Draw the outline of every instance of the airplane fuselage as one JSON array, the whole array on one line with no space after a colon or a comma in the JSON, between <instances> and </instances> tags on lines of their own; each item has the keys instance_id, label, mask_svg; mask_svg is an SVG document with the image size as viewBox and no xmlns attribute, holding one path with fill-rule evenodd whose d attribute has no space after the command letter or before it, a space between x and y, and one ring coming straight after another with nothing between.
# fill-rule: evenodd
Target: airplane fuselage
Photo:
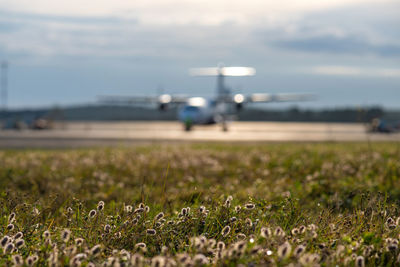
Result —
<instances>
[{"instance_id":1,"label":"airplane fuselage","mask_svg":"<svg viewBox=\"0 0 400 267\"><path fill-rule=\"evenodd\" d=\"M191 125L208 124L212 124L216 123L217 107L216 102L202 97L194 97L188 99L187 103L181 106L178 110L178 119L185 124L190 123Z\"/></svg>"}]
</instances>

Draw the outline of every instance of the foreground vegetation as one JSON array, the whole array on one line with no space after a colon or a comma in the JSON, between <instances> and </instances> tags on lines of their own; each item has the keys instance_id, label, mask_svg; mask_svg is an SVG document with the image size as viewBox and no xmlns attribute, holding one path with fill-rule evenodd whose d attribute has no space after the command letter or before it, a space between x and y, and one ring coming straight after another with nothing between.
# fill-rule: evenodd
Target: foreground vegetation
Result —
<instances>
[{"instance_id":1,"label":"foreground vegetation","mask_svg":"<svg viewBox=\"0 0 400 267\"><path fill-rule=\"evenodd\" d=\"M395 143L374 144L291 144L247 145L155 145L130 148L39 151L0 151L0 265L33 266L200 266L204 265L227 266L245 265L287 266L327 266L342 265L359 266L398 265L400 261L398 244L400 229L399 205L400 197L400 145Z\"/></svg>"}]
</instances>

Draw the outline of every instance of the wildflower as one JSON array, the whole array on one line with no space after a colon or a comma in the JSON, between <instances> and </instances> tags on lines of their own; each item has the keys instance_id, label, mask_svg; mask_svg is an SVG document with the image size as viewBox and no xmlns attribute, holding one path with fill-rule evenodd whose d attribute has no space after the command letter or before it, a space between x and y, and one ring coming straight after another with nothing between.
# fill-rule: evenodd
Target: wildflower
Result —
<instances>
[{"instance_id":1,"label":"wildflower","mask_svg":"<svg viewBox=\"0 0 400 267\"><path fill-rule=\"evenodd\" d=\"M255 208L255 204L251 203L247 203L246 205L245 203L245 209L250 210L251 210Z\"/></svg>"},{"instance_id":2,"label":"wildflower","mask_svg":"<svg viewBox=\"0 0 400 267\"><path fill-rule=\"evenodd\" d=\"M89 213L89 217L91 218L95 217L97 213L96 210L92 209Z\"/></svg>"},{"instance_id":3,"label":"wildflower","mask_svg":"<svg viewBox=\"0 0 400 267\"><path fill-rule=\"evenodd\" d=\"M276 236L280 236L284 237L285 236L285 232L283 231L281 227L278 226L278 228L277 226L274 232L275 237Z\"/></svg>"},{"instance_id":4,"label":"wildflower","mask_svg":"<svg viewBox=\"0 0 400 267\"><path fill-rule=\"evenodd\" d=\"M268 227L262 227L261 230L261 236L264 238L270 237L272 234L271 229Z\"/></svg>"},{"instance_id":5,"label":"wildflower","mask_svg":"<svg viewBox=\"0 0 400 267\"><path fill-rule=\"evenodd\" d=\"M38 260L39 259L37 255L31 255L33 256L29 256L26 260L26 264L30 267L34 265Z\"/></svg>"},{"instance_id":6,"label":"wildflower","mask_svg":"<svg viewBox=\"0 0 400 267\"><path fill-rule=\"evenodd\" d=\"M99 201L97 206L97 210L100 211L102 211L103 210L105 205L104 201Z\"/></svg>"},{"instance_id":7,"label":"wildflower","mask_svg":"<svg viewBox=\"0 0 400 267\"><path fill-rule=\"evenodd\" d=\"M150 212L150 207L148 206L145 207L145 211L146 213Z\"/></svg>"},{"instance_id":8,"label":"wildflower","mask_svg":"<svg viewBox=\"0 0 400 267\"><path fill-rule=\"evenodd\" d=\"M261 252L262 251L262 247L260 246L256 246L254 247L250 250L250 254L255 255Z\"/></svg>"},{"instance_id":9,"label":"wildflower","mask_svg":"<svg viewBox=\"0 0 400 267\"><path fill-rule=\"evenodd\" d=\"M17 232L19 233L15 234L13 238L16 240L22 238L23 237L23 233L21 232Z\"/></svg>"},{"instance_id":10,"label":"wildflower","mask_svg":"<svg viewBox=\"0 0 400 267\"><path fill-rule=\"evenodd\" d=\"M204 213L206 209L204 206L200 206L199 208L199 212L202 213Z\"/></svg>"},{"instance_id":11,"label":"wildflower","mask_svg":"<svg viewBox=\"0 0 400 267\"><path fill-rule=\"evenodd\" d=\"M9 215L8 220L9 225L10 224L14 222L16 217L16 214L13 212Z\"/></svg>"},{"instance_id":12,"label":"wildflower","mask_svg":"<svg viewBox=\"0 0 400 267\"><path fill-rule=\"evenodd\" d=\"M285 243L278 247L278 254L279 258L282 258L283 259L288 257L291 251L291 247L290 243L286 242Z\"/></svg>"},{"instance_id":13,"label":"wildflower","mask_svg":"<svg viewBox=\"0 0 400 267\"><path fill-rule=\"evenodd\" d=\"M68 215L69 214L72 214L73 213L73 209L71 207L67 207L66 211Z\"/></svg>"},{"instance_id":14,"label":"wildflower","mask_svg":"<svg viewBox=\"0 0 400 267\"><path fill-rule=\"evenodd\" d=\"M48 239L50 237L50 233L47 229L46 231L44 231L42 235L44 237L42 238Z\"/></svg>"},{"instance_id":15,"label":"wildflower","mask_svg":"<svg viewBox=\"0 0 400 267\"><path fill-rule=\"evenodd\" d=\"M144 211L144 208L138 208L134 210L134 213L140 213Z\"/></svg>"},{"instance_id":16,"label":"wildflower","mask_svg":"<svg viewBox=\"0 0 400 267\"><path fill-rule=\"evenodd\" d=\"M11 224L8 224L6 229L9 231L12 231L14 228L14 224L10 223Z\"/></svg>"},{"instance_id":17,"label":"wildflower","mask_svg":"<svg viewBox=\"0 0 400 267\"><path fill-rule=\"evenodd\" d=\"M145 204L144 203L140 203L138 206L138 208L143 209L145 208Z\"/></svg>"},{"instance_id":18,"label":"wildflower","mask_svg":"<svg viewBox=\"0 0 400 267\"><path fill-rule=\"evenodd\" d=\"M291 235L296 235L300 233L299 229L297 228L293 228L291 232L293 234Z\"/></svg>"},{"instance_id":19,"label":"wildflower","mask_svg":"<svg viewBox=\"0 0 400 267\"><path fill-rule=\"evenodd\" d=\"M118 239L120 239L122 236L121 232L117 231L119 232L117 232L113 235Z\"/></svg>"},{"instance_id":20,"label":"wildflower","mask_svg":"<svg viewBox=\"0 0 400 267\"><path fill-rule=\"evenodd\" d=\"M236 243L234 244L235 250L236 248L238 252L243 253L245 251L246 247L246 242L242 241Z\"/></svg>"},{"instance_id":21,"label":"wildflower","mask_svg":"<svg viewBox=\"0 0 400 267\"><path fill-rule=\"evenodd\" d=\"M11 238L10 237L6 235L6 236L3 237L0 241L1 247L4 247L7 243L11 241Z\"/></svg>"},{"instance_id":22,"label":"wildflower","mask_svg":"<svg viewBox=\"0 0 400 267\"><path fill-rule=\"evenodd\" d=\"M363 252L363 255L366 257L370 256L374 248L374 247L375 246L371 245L366 247L365 248Z\"/></svg>"},{"instance_id":23,"label":"wildflower","mask_svg":"<svg viewBox=\"0 0 400 267\"><path fill-rule=\"evenodd\" d=\"M311 236L314 240L315 239L318 237L318 234L314 231L311 232Z\"/></svg>"},{"instance_id":24,"label":"wildflower","mask_svg":"<svg viewBox=\"0 0 400 267\"><path fill-rule=\"evenodd\" d=\"M131 205L127 205L124 207L124 211L128 213L131 213L133 209L133 208Z\"/></svg>"},{"instance_id":25,"label":"wildflower","mask_svg":"<svg viewBox=\"0 0 400 267\"><path fill-rule=\"evenodd\" d=\"M65 254L70 257L74 255L75 254L77 250L76 246L70 246L66 248L65 247L64 252Z\"/></svg>"},{"instance_id":26,"label":"wildflower","mask_svg":"<svg viewBox=\"0 0 400 267\"><path fill-rule=\"evenodd\" d=\"M390 225L391 224L395 224L395 221L390 217L388 217L387 221L386 219L386 224Z\"/></svg>"},{"instance_id":27,"label":"wildflower","mask_svg":"<svg viewBox=\"0 0 400 267\"><path fill-rule=\"evenodd\" d=\"M107 223L104 227L104 232L106 233L110 233L111 231L111 226L108 224Z\"/></svg>"},{"instance_id":28,"label":"wildflower","mask_svg":"<svg viewBox=\"0 0 400 267\"><path fill-rule=\"evenodd\" d=\"M12 253L14 249L14 244L12 243L7 243L3 250L4 255L5 254Z\"/></svg>"},{"instance_id":29,"label":"wildflower","mask_svg":"<svg viewBox=\"0 0 400 267\"><path fill-rule=\"evenodd\" d=\"M142 243L137 243L135 246L135 248L146 248L147 247L145 243L141 242Z\"/></svg>"},{"instance_id":30,"label":"wildflower","mask_svg":"<svg viewBox=\"0 0 400 267\"><path fill-rule=\"evenodd\" d=\"M161 254L166 255L168 252L168 247L164 246L162 246L161 250Z\"/></svg>"},{"instance_id":31,"label":"wildflower","mask_svg":"<svg viewBox=\"0 0 400 267\"><path fill-rule=\"evenodd\" d=\"M245 239L246 237L246 235L242 233L238 233L237 236L238 239L241 240Z\"/></svg>"},{"instance_id":32,"label":"wildflower","mask_svg":"<svg viewBox=\"0 0 400 267\"><path fill-rule=\"evenodd\" d=\"M61 234L61 239L62 237L63 242L67 243L68 242L70 238L71 232L69 229L64 229Z\"/></svg>"},{"instance_id":33,"label":"wildflower","mask_svg":"<svg viewBox=\"0 0 400 267\"><path fill-rule=\"evenodd\" d=\"M157 214L155 218L155 220L159 220L163 218L164 217L164 213L162 212L161 212Z\"/></svg>"},{"instance_id":34,"label":"wildflower","mask_svg":"<svg viewBox=\"0 0 400 267\"><path fill-rule=\"evenodd\" d=\"M207 240L207 247L210 248L214 248L216 244L216 240L214 239L211 239Z\"/></svg>"},{"instance_id":35,"label":"wildflower","mask_svg":"<svg viewBox=\"0 0 400 267\"><path fill-rule=\"evenodd\" d=\"M225 243L221 241L220 240L217 244L218 251L219 250L224 250L225 248Z\"/></svg>"},{"instance_id":36,"label":"wildflower","mask_svg":"<svg viewBox=\"0 0 400 267\"><path fill-rule=\"evenodd\" d=\"M142 264L144 260L142 255L136 253L131 256L130 263L134 266L142 266Z\"/></svg>"},{"instance_id":37,"label":"wildflower","mask_svg":"<svg viewBox=\"0 0 400 267\"><path fill-rule=\"evenodd\" d=\"M94 246L90 249L90 251L89 252L91 256L95 257L97 256L101 253L101 249L102 250L100 245L99 244Z\"/></svg>"},{"instance_id":38,"label":"wildflower","mask_svg":"<svg viewBox=\"0 0 400 267\"><path fill-rule=\"evenodd\" d=\"M75 243L77 246L81 246L83 243L85 241L81 238L77 238L75 239Z\"/></svg>"},{"instance_id":39,"label":"wildflower","mask_svg":"<svg viewBox=\"0 0 400 267\"><path fill-rule=\"evenodd\" d=\"M387 249L389 251L396 251L398 248L398 244L397 244L393 242L392 242L388 244Z\"/></svg>"},{"instance_id":40,"label":"wildflower","mask_svg":"<svg viewBox=\"0 0 400 267\"><path fill-rule=\"evenodd\" d=\"M23 264L23 260L22 256L17 254L18 255L14 255L13 254L12 259L14 266L22 266Z\"/></svg>"},{"instance_id":41,"label":"wildflower","mask_svg":"<svg viewBox=\"0 0 400 267\"><path fill-rule=\"evenodd\" d=\"M237 221L237 218L235 217L233 217L228 220L232 223Z\"/></svg>"},{"instance_id":42,"label":"wildflower","mask_svg":"<svg viewBox=\"0 0 400 267\"><path fill-rule=\"evenodd\" d=\"M231 229L230 226L226 226L222 229L221 234L223 237L227 236L230 232Z\"/></svg>"},{"instance_id":43,"label":"wildflower","mask_svg":"<svg viewBox=\"0 0 400 267\"><path fill-rule=\"evenodd\" d=\"M253 223L251 219L250 218L246 218L245 222L246 226L250 228L251 227L253 226Z\"/></svg>"},{"instance_id":44,"label":"wildflower","mask_svg":"<svg viewBox=\"0 0 400 267\"><path fill-rule=\"evenodd\" d=\"M228 197L225 202L224 205L225 207L229 208L231 205L231 201L232 203L233 197L232 196L228 196Z\"/></svg>"},{"instance_id":45,"label":"wildflower","mask_svg":"<svg viewBox=\"0 0 400 267\"><path fill-rule=\"evenodd\" d=\"M355 260L356 264L355 263L356 267L365 267L365 261L363 256L359 256L356 258L356 262Z\"/></svg>"},{"instance_id":46,"label":"wildflower","mask_svg":"<svg viewBox=\"0 0 400 267\"><path fill-rule=\"evenodd\" d=\"M204 246L206 244L207 240L208 239L204 236L200 236L199 239L199 240Z\"/></svg>"},{"instance_id":47,"label":"wildflower","mask_svg":"<svg viewBox=\"0 0 400 267\"><path fill-rule=\"evenodd\" d=\"M166 259L164 258L166 257L161 256L157 256L151 259L151 266L154 267L158 267L165 266Z\"/></svg>"},{"instance_id":48,"label":"wildflower","mask_svg":"<svg viewBox=\"0 0 400 267\"><path fill-rule=\"evenodd\" d=\"M303 266L312 266L318 262L320 258L319 255L315 254L306 254L300 257L299 261Z\"/></svg>"},{"instance_id":49,"label":"wildflower","mask_svg":"<svg viewBox=\"0 0 400 267\"><path fill-rule=\"evenodd\" d=\"M303 225L299 227L299 233L301 234L305 233L306 229L306 226Z\"/></svg>"},{"instance_id":50,"label":"wildflower","mask_svg":"<svg viewBox=\"0 0 400 267\"><path fill-rule=\"evenodd\" d=\"M315 231L317 228L318 227L314 224L311 224L307 226L307 229L311 231Z\"/></svg>"},{"instance_id":51,"label":"wildflower","mask_svg":"<svg viewBox=\"0 0 400 267\"><path fill-rule=\"evenodd\" d=\"M241 206L237 205L239 206L235 206L235 208L234 208L236 213L240 212L241 208Z\"/></svg>"},{"instance_id":52,"label":"wildflower","mask_svg":"<svg viewBox=\"0 0 400 267\"><path fill-rule=\"evenodd\" d=\"M152 229L147 229L146 232L148 235L154 236L156 234L156 230Z\"/></svg>"},{"instance_id":53,"label":"wildflower","mask_svg":"<svg viewBox=\"0 0 400 267\"><path fill-rule=\"evenodd\" d=\"M22 239L17 239L15 242L15 246L18 248L22 248L25 244L25 241Z\"/></svg>"},{"instance_id":54,"label":"wildflower","mask_svg":"<svg viewBox=\"0 0 400 267\"><path fill-rule=\"evenodd\" d=\"M182 216L187 216L188 214L188 212L186 208L182 208L181 212Z\"/></svg>"},{"instance_id":55,"label":"wildflower","mask_svg":"<svg viewBox=\"0 0 400 267\"><path fill-rule=\"evenodd\" d=\"M200 265L205 265L210 263L208 258L202 254L198 254L194 256L193 260L195 264Z\"/></svg>"},{"instance_id":56,"label":"wildflower","mask_svg":"<svg viewBox=\"0 0 400 267\"><path fill-rule=\"evenodd\" d=\"M180 253L182 254L177 254L176 257L179 263L183 264L191 262L191 260L190 256L186 253Z\"/></svg>"},{"instance_id":57,"label":"wildflower","mask_svg":"<svg viewBox=\"0 0 400 267\"><path fill-rule=\"evenodd\" d=\"M305 250L305 246L304 245L300 245L296 247L294 251L294 254L297 258L301 256L301 254L303 254Z\"/></svg>"}]
</instances>

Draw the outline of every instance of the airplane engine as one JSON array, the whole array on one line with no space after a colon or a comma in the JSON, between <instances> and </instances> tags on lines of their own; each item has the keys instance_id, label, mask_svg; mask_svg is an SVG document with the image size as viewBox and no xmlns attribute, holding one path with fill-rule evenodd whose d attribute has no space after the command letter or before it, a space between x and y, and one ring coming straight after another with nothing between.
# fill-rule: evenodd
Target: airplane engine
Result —
<instances>
[{"instance_id":1,"label":"airplane engine","mask_svg":"<svg viewBox=\"0 0 400 267\"><path fill-rule=\"evenodd\" d=\"M234 100L237 112L238 111L240 111L243 107L243 105L245 98L242 94L238 94L234 95Z\"/></svg>"}]
</instances>

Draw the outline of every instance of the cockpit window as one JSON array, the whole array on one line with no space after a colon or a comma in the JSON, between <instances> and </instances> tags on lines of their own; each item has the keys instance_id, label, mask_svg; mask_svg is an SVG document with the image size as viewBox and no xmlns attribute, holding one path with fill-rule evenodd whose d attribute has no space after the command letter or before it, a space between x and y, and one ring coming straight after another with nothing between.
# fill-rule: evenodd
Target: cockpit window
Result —
<instances>
[{"instance_id":1,"label":"cockpit window","mask_svg":"<svg viewBox=\"0 0 400 267\"><path fill-rule=\"evenodd\" d=\"M186 111L195 112L199 110L199 108L197 107L191 106L187 106L183 109Z\"/></svg>"}]
</instances>

